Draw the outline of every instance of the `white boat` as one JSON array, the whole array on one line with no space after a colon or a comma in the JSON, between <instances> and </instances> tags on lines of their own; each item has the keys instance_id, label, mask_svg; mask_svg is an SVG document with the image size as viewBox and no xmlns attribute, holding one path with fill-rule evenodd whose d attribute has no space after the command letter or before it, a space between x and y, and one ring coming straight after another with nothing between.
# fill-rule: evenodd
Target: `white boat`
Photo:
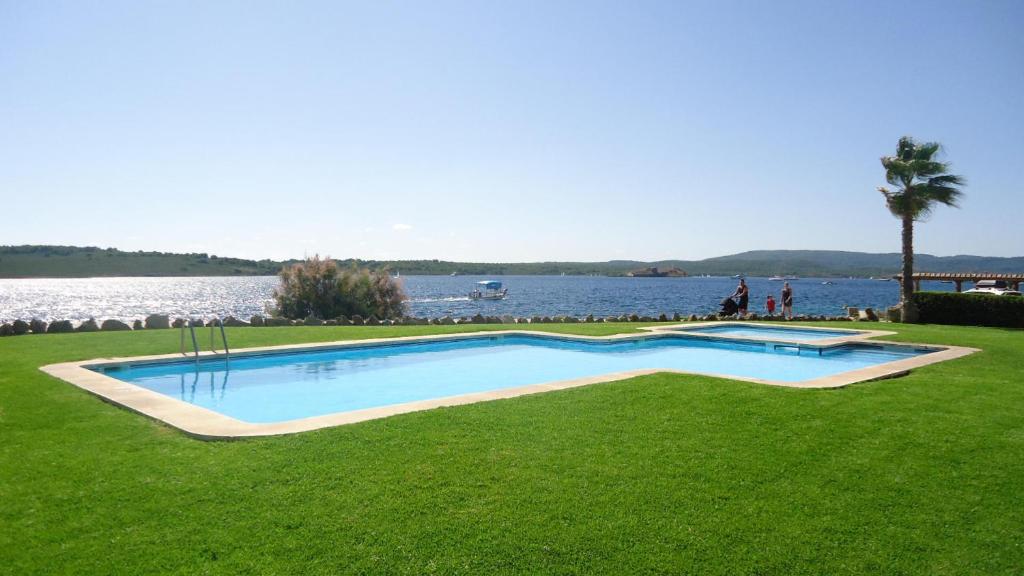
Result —
<instances>
[{"instance_id":1,"label":"white boat","mask_svg":"<svg viewBox=\"0 0 1024 576\"><path fill-rule=\"evenodd\" d=\"M964 291L965 294L983 294L1003 296L1022 296L1022 292L1010 289L1005 281L1001 280L980 280L975 283L974 288Z\"/></svg>"},{"instance_id":2,"label":"white boat","mask_svg":"<svg viewBox=\"0 0 1024 576\"><path fill-rule=\"evenodd\" d=\"M508 289L502 287L502 283L498 281L485 280L477 282L477 287L469 293L468 297L472 300L502 300L507 297Z\"/></svg>"},{"instance_id":3,"label":"white boat","mask_svg":"<svg viewBox=\"0 0 1024 576\"><path fill-rule=\"evenodd\" d=\"M770 281L784 281L785 279L784 277L778 276L773 276L767 279Z\"/></svg>"}]
</instances>

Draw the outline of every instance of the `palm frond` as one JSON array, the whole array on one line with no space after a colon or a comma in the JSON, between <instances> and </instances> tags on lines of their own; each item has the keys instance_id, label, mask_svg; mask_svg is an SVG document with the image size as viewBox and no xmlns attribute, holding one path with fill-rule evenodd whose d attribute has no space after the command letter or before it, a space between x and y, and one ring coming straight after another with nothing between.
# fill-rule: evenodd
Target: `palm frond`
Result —
<instances>
[{"instance_id":1,"label":"palm frond","mask_svg":"<svg viewBox=\"0 0 1024 576\"><path fill-rule=\"evenodd\" d=\"M962 192L956 188L951 186L924 184L916 192L922 199L930 204L937 202L952 207L958 207L958 201L962 196Z\"/></svg>"}]
</instances>

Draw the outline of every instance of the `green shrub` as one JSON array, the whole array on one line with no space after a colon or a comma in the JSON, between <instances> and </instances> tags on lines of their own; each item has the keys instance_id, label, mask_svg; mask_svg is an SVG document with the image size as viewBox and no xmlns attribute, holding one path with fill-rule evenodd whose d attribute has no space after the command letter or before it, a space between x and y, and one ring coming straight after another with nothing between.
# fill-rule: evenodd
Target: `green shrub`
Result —
<instances>
[{"instance_id":1,"label":"green shrub","mask_svg":"<svg viewBox=\"0 0 1024 576\"><path fill-rule=\"evenodd\" d=\"M294 319L304 319L311 316L322 319L329 319L341 316L375 316L379 318L392 318L402 316L405 297L399 280L393 279L386 270L372 271L358 267L340 268L334 260L315 256L305 261L285 268L279 273L280 285L275 291L276 313L284 317Z\"/></svg>"},{"instance_id":2,"label":"green shrub","mask_svg":"<svg viewBox=\"0 0 1024 576\"><path fill-rule=\"evenodd\" d=\"M1004 327L1024 328L1024 298L1013 296L1007 296L942 292L917 292L912 296L920 314L919 321L923 323Z\"/></svg>"}]
</instances>

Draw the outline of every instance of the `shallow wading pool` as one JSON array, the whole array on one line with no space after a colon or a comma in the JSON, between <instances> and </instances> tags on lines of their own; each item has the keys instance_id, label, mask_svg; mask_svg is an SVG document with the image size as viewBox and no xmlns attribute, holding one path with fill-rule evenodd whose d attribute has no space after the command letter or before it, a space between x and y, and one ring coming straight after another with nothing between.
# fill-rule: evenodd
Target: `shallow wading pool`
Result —
<instances>
[{"instance_id":1,"label":"shallow wading pool","mask_svg":"<svg viewBox=\"0 0 1024 576\"><path fill-rule=\"evenodd\" d=\"M49 366L43 369L107 398L201 436L237 436L291 432L375 418L410 411L544 391L662 371L715 375L761 383L803 387L831 387L897 374L915 366L940 360L949 349L909 345L857 342L818 346L781 341L754 341L671 332L601 338L569 337L510 331L506 332L418 338L233 352L230 358L208 355L195 360L170 357L83 362Z\"/></svg>"},{"instance_id":2,"label":"shallow wading pool","mask_svg":"<svg viewBox=\"0 0 1024 576\"><path fill-rule=\"evenodd\" d=\"M853 330L816 329L767 325L756 325L740 323L728 323L723 325L688 327L678 329L679 332L695 334L726 336L740 338L747 338L794 341L814 341L854 336L861 333Z\"/></svg>"}]
</instances>

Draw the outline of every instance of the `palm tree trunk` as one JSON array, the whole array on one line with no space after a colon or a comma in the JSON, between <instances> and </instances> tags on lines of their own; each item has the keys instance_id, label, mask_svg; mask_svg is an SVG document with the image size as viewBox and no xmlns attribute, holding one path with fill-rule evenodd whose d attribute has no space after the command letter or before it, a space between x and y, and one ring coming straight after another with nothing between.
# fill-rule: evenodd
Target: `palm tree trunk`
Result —
<instances>
[{"instance_id":1,"label":"palm tree trunk","mask_svg":"<svg viewBox=\"0 0 1024 576\"><path fill-rule=\"evenodd\" d=\"M913 250L913 218L905 215L902 220L902 264L901 285L902 321L906 323L912 323L917 321L917 311L912 299L914 291L913 270L914 255Z\"/></svg>"}]
</instances>

